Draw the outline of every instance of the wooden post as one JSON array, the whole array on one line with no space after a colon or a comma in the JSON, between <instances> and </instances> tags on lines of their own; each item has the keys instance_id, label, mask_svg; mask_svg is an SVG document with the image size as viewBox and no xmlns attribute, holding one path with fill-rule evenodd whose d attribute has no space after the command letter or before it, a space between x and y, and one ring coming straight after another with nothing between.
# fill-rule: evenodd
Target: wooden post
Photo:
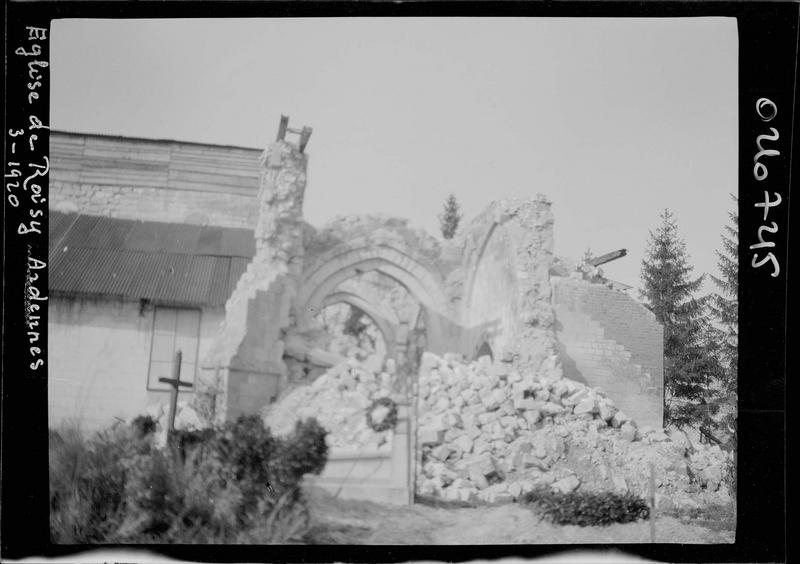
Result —
<instances>
[{"instance_id":1,"label":"wooden post","mask_svg":"<svg viewBox=\"0 0 800 564\"><path fill-rule=\"evenodd\" d=\"M650 542L655 544L655 513L656 509L655 498L655 487L654 466L652 462L650 464L650 477L649 481L650 487L650 514L649 518L650 526Z\"/></svg>"},{"instance_id":2,"label":"wooden post","mask_svg":"<svg viewBox=\"0 0 800 564\"><path fill-rule=\"evenodd\" d=\"M182 353L179 349L175 355L173 367L173 378L159 378L160 382L168 384L172 387L170 400L170 404L168 416L168 425L167 429L168 437L174 432L174 424L176 413L178 393L180 386L188 387L192 387L191 382L184 382L180 380L180 372L182 360Z\"/></svg>"}]
</instances>

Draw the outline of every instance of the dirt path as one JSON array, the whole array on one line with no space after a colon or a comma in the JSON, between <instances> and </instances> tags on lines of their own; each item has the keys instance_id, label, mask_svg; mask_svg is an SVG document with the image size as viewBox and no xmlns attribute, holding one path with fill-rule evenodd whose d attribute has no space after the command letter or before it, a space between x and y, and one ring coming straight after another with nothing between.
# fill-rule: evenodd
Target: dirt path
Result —
<instances>
[{"instance_id":1,"label":"dirt path","mask_svg":"<svg viewBox=\"0 0 800 564\"><path fill-rule=\"evenodd\" d=\"M471 508L446 508L421 505L405 506L391 506L362 501L336 499L320 490L310 488L307 493L311 509L313 526L309 538L310 542L325 544L507 544L650 543L650 528L647 522L613 525L606 527L557 526L544 521L531 509L517 504ZM671 517L656 517L656 542L685 543L732 543L735 534L731 531L716 531Z\"/></svg>"}]
</instances>

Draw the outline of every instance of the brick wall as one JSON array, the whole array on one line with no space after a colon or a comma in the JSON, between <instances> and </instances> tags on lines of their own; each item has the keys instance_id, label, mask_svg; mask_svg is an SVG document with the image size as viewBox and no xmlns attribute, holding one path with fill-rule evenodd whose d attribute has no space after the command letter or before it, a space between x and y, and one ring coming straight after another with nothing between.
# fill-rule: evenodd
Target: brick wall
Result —
<instances>
[{"instance_id":1,"label":"brick wall","mask_svg":"<svg viewBox=\"0 0 800 564\"><path fill-rule=\"evenodd\" d=\"M602 326L605 337L611 339L624 346L632 355L632 361L640 365L654 376L663 378L663 328L656 320L652 313L626 293L608 288L599 284L592 284L582 281L557 277L553 277L554 295L554 304L558 307L584 312Z\"/></svg>"},{"instance_id":2,"label":"brick wall","mask_svg":"<svg viewBox=\"0 0 800 564\"><path fill-rule=\"evenodd\" d=\"M642 305L626 294L597 284L554 276L552 280L558 349L565 376L602 388L624 412L642 425L661 427L663 419L663 328Z\"/></svg>"},{"instance_id":3,"label":"brick wall","mask_svg":"<svg viewBox=\"0 0 800 564\"><path fill-rule=\"evenodd\" d=\"M108 426L117 418L124 419L144 413L148 406L157 403L169 404L169 392L147 391L147 380L153 324L153 308L147 308L140 312L140 303L97 299L67 299L50 296L49 305L48 340L48 413L50 426L55 427L66 421L79 421L84 430L94 430ZM201 316L199 353L201 358L207 351L222 319L222 308L204 311ZM181 399L191 398L191 392L181 392Z\"/></svg>"},{"instance_id":4,"label":"brick wall","mask_svg":"<svg viewBox=\"0 0 800 564\"><path fill-rule=\"evenodd\" d=\"M52 132L50 138L51 167L49 193L50 205L53 210L132 219L216 225L226 227L254 228L258 215L257 196L260 175L259 150L234 147L95 135Z\"/></svg>"}]
</instances>

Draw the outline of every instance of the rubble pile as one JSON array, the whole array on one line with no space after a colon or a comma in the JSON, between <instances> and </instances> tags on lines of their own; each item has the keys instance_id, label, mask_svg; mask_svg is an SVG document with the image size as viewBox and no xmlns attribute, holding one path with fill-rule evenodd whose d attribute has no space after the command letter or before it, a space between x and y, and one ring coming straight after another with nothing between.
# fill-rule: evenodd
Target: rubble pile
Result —
<instances>
[{"instance_id":1,"label":"rubble pile","mask_svg":"<svg viewBox=\"0 0 800 564\"><path fill-rule=\"evenodd\" d=\"M179 430L196 431L207 427L208 425L198 413L192 401L183 400L176 402L176 408L174 424L174 429ZM145 414L150 417L156 422L155 445L159 448L163 448L167 443L167 437L169 406L161 403L156 403L148 406L146 410ZM129 424L137 417L133 416L126 422Z\"/></svg>"},{"instance_id":2,"label":"rubble pile","mask_svg":"<svg viewBox=\"0 0 800 564\"><path fill-rule=\"evenodd\" d=\"M389 449L391 445L391 431L376 432L367 426L366 411L376 399L390 396L393 377L390 362L383 372L373 372L353 358L332 368L311 383L297 387L289 391L275 403L264 408L263 419L274 435L285 436L293 431L296 420L314 417L329 432L327 439L329 447L353 449Z\"/></svg>"},{"instance_id":3,"label":"rubble pile","mask_svg":"<svg viewBox=\"0 0 800 564\"><path fill-rule=\"evenodd\" d=\"M640 428L622 412L601 391L562 377L559 370L550 370L541 379L532 374L521 374L509 364L484 357L466 365L455 355L436 356L426 352L422 359L418 384L418 440L422 461L418 466L417 488L419 493L453 500L510 501L533 489L544 486L560 491L629 491L645 497L649 494L650 467L654 469L657 506L693 506L726 502L731 498L722 479L729 455L718 448L691 444L684 434L677 432L669 435L660 429Z\"/></svg>"}]
</instances>

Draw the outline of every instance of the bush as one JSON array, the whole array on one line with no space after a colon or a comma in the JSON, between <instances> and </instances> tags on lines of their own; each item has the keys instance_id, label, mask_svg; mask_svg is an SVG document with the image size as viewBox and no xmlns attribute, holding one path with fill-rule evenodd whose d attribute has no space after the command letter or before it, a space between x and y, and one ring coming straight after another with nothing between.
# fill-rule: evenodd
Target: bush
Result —
<instances>
[{"instance_id":1,"label":"bush","mask_svg":"<svg viewBox=\"0 0 800 564\"><path fill-rule=\"evenodd\" d=\"M137 453L149 450L149 444L141 440L136 433L125 427L118 426L87 439L77 427L69 427L56 431L50 431L49 456L50 525L53 543L88 544L104 541L122 522L124 512L126 473L123 461Z\"/></svg>"},{"instance_id":2,"label":"bush","mask_svg":"<svg viewBox=\"0 0 800 564\"><path fill-rule=\"evenodd\" d=\"M159 450L153 447L151 426L146 418L137 418L130 427L117 428L86 441L80 435L51 433L51 523L54 543L136 542L186 543L285 542L303 532L308 523L307 509L300 495L299 485L304 473L320 473L327 460L326 431L314 420L299 422L293 434L285 440L275 439L257 416L240 418L219 428L199 431L180 431L173 434L167 449Z\"/></svg>"},{"instance_id":3,"label":"bush","mask_svg":"<svg viewBox=\"0 0 800 564\"><path fill-rule=\"evenodd\" d=\"M598 493L586 492L574 492L568 493L554 492L548 489L539 489L528 493L523 497L523 501L538 508L548 520L558 525L604 526L616 523L626 523L648 518L650 511L645 501L639 497L630 493L622 495L609 492Z\"/></svg>"}]
</instances>

